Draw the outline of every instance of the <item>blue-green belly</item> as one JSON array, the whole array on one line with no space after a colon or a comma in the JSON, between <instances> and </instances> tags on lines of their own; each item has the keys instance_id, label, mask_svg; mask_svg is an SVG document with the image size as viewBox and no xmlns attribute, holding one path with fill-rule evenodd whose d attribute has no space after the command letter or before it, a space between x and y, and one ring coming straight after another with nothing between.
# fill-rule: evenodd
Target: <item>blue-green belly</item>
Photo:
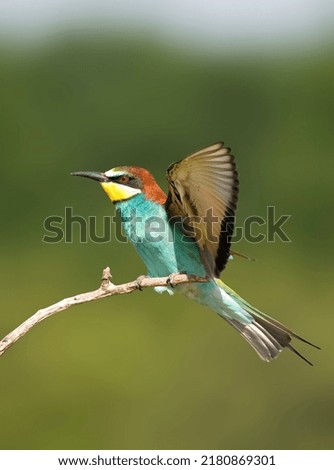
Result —
<instances>
[{"instance_id":1,"label":"blue-green belly","mask_svg":"<svg viewBox=\"0 0 334 470\"><path fill-rule=\"evenodd\" d=\"M120 210L123 230L125 234L132 243L147 267L147 275L151 277L158 277L167 276L173 273L181 272L206 277L206 272L200 256L199 250L195 242L184 236L178 225L173 225L169 223L167 214L163 206L145 198L143 194L138 194L130 199L116 204L116 208ZM232 319L239 318L246 323L252 319L212 278L206 283L195 283L178 286L174 290L182 293L189 298L210 308L224 317ZM155 288L159 292L171 289L161 288Z\"/></svg>"}]
</instances>

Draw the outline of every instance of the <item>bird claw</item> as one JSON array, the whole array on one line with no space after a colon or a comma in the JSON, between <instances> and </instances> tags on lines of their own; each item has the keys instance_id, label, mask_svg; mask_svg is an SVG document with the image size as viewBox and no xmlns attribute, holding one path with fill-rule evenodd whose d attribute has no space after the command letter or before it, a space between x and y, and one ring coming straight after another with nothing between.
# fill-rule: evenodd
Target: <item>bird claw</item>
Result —
<instances>
[{"instance_id":1,"label":"bird claw","mask_svg":"<svg viewBox=\"0 0 334 470\"><path fill-rule=\"evenodd\" d=\"M143 275L139 276L136 280L137 286L139 291L142 291L143 290L142 285L143 280L147 278L149 276Z\"/></svg>"},{"instance_id":2,"label":"bird claw","mask_svg":"<svg viewBox=\"0 0 334 470\"><path fill-rule=\"evenodd\" d=\"M167 284L172 288L175 288L176 284L174 282L175 279L178 274L185 274L183 273L172 273L168 276L167 280Z\"/></svg>"}]
</instances>

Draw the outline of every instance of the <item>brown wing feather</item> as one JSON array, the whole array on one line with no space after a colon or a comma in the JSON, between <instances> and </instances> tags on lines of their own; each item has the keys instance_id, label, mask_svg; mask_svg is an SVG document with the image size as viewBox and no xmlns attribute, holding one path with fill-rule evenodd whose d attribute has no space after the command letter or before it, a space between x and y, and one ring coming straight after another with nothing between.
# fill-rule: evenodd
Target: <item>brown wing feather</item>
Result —
<instances>
[{"instance_id":1,"label":"brown wing feather","mask_svg":"<svg viewBox=\"0 0 334 470\"><path fill-rule=\"evenodd\" d=\"M201 252L202 259L205 264L209 275L218 276L225 266L229 257L231 240L234 224L234 214L237 206L238 192L238 176L234 158L229 149L220 142L203 149L170 166L167 171L167 178L169 185L169 192L166 204L166 209L170 218L179 217L186 221L185 228L187 235L191 231ZM191 227L189 221L194 222Z\"/></svg>"}]
</instances>

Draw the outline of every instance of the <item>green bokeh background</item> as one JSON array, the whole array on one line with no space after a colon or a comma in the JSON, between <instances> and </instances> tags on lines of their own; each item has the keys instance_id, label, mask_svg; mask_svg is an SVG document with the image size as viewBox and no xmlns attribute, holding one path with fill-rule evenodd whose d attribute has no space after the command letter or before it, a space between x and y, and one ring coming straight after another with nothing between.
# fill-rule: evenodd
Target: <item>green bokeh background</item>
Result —
<instances>
[{"instance_id":1,"label":"green bokeh background","mask_svg":"<svg viewBox=\"0 0 334 470\"><path fill-rule=\"evenodd\" d=\"M22 339L0 359L0 420L0 446L4 449L145 449L241 449L331 449L334 441L334 410L332 272L333 129L334 47L318 45L308 50L247 54L218 52L205 56L186 48L168 47L152 37L71 37L64 35L44 46L17 50L4 44L0 52L1 238L1 287L0 336L5 335L39 308L67 296L97 287L102 269L110 264L116 284L134 279L146 271L131 246L114 241L106 244L80 243L77 226L72 243L43 244L43 220L50 215L63 215L65 206L71 206L76 214L101 218L114 210L97 184L68 176L72 170L105 170L121 164L135 164L149 168L165 188L164 172L169 163L220 139L232 147L237 159L241 184L237 226L252 214L265 216L267 205L276 205L276 214L292 214L285 228L292 243L238 243L234 248L259 260L255 263L239 259L229 263L222 279L258 307L324 348L320 352L299 344L300 350L316 364L313 369L287 351L271 364L262 363L246 343L217 316L181 297L160 296L149 290L80 306L45 321Z\"/></svg>"}]
</instances>

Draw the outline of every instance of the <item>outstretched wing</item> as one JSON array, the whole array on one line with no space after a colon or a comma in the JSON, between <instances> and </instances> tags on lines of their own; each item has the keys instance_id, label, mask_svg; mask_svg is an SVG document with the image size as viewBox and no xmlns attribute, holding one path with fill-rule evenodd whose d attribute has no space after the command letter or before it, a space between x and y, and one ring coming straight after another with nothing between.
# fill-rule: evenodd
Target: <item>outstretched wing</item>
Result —
<instances>
[{"instance_id":1,"label":"outstretched wing","mask_svg":"<svg viewBox=\"0 0 334 470\"><path fill-rule=\"evenodd\" d=\"M170 219L182 219L185 234L193 236L200 250L202 260L205 265L208 275L214 275L218 277L220 273L224 268L230 255L230 247L234 224L234 214L236 209L238 196L238 175L234 157L230 154L231 149L224 146L223 142L219 142L201 150L170 166L167 171L167 178L169 186L169 192L166 204L166 209Z\"/></svg>"}]
</instances>

